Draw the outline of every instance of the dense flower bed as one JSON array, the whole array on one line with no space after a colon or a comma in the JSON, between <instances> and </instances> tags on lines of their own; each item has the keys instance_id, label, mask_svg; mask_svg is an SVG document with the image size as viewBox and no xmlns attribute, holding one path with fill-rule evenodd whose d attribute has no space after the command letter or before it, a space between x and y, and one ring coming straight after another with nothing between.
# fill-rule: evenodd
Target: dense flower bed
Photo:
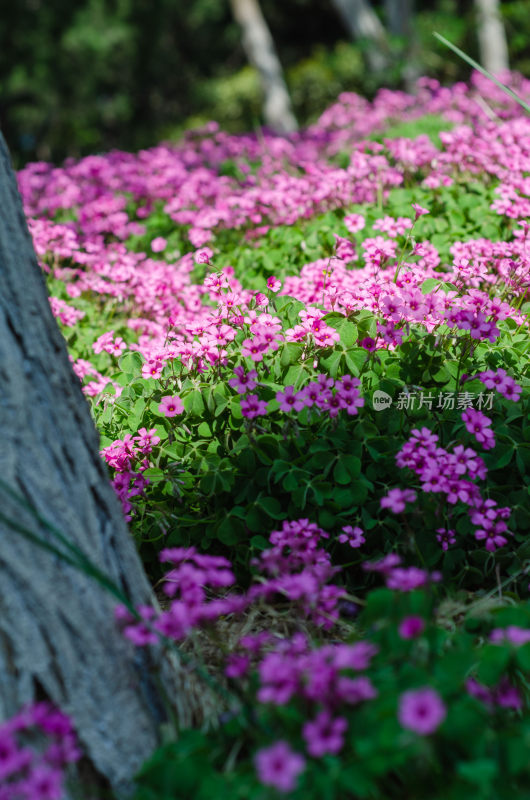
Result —
<instances>
[{"instance_id":1,"label":"dense flower bed","mask_svg":"<svg viewBox=\"0 0 530 800\"><path fill-rule=\"evenodd\" d=\"M234 703L210 734L190 731L155 755L139 777L139 799L154 800L163 782L172 797L274 797L278 792L302 798L522 797L528 777L530 633L530 497L529 351L530 263L530 121L515 103L477 75L470 84L444 88L429 79L420 80L416 97L383 90L372 103L345 93L312 128L288 138L226 135L213 123L175 145L162 145L135 155L115 152L57 166L33 163L18 175L34 244L50 287L52 311L62 325L73 364L101 432L101 453L152 580L162 576L160 561L172 564L165 577L166 609L117 610L118 624L137 647L155 643L163 636L185 644L194 630L209 631L222 649L219 678L233 693ZM253 619L256 624L225 646L218 626ZM417 138L392 137L392 124L405 118L417 121ZM432 139L420 133L423 114L438 115L440 132ZM530 96L530 83L517 78L521 94Z\"/></svg>"}]
</instances>

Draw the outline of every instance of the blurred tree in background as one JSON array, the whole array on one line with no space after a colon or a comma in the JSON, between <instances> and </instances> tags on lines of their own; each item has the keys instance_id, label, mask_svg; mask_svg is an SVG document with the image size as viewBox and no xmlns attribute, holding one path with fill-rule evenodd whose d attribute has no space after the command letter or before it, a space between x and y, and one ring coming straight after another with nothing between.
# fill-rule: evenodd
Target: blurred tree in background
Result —
<instances>
[{"instance_id":1,"label":"blurred tree in background","mask_svg":"<svg viewBox=\"0 0 530 800\"><path fill-rule=\"evenodd\" d=\"M261 86L257 72L248 64L239 27L233 16L229 0L76 0L18 0L4 4L0 21L0 123L18 166L29 160L54 160L117 148L134 150L180 134L184 128L214 119L229 131L251 130L263 124ZM432 31L438 31L474 57L479 57L476 8L473 0L422 0L402 29L399 15L392 18L391 9L404 0L364 0L384 26L392 57L383 71L370 66L369 50L375 46L368 36L353 36L334 0L260 0L261 9L273 38L298 121L303 125L314 120L341 90L355 91L370 97L382 86L409 88L416 74L429 74L447 83L468 77L468 68L433 38ZM507 0L499 5L507 33L511 69L530 75L530 18L527 0Z\"/></svg>"}]
</instances>

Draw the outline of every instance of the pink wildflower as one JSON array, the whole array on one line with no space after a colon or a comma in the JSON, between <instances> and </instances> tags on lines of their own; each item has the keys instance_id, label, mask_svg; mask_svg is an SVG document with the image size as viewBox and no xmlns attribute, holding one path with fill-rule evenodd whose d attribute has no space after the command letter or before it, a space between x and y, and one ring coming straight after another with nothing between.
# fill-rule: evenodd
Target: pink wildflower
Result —
<instances>
[{"instance_id":1,"label":"pink wildflower","mask_svg":"<svg viewBox=\"0 0 530 800\"><path fill-rule=\"evenodd\" d=\"M200 264L203 263L210 263L210 259L213 255L213 251L209 248L205 248L197 251L194 256L195 262Z\"/></svg>"},{"instance_id":2,"label":"pink wildflower","mask_svg":"<svg viewBox=\"0 0 530 800\"><path fill-rule=\"evenodd\" d=\"M363 534L363 530L359 527L344 526L342 529L343 533L339 534L338 539L339 543L348 543L353 548L359 548L365 541Z\"/></svg>"},{"instance_id":3,"label":"pink wildflower","mask_svg":"<svg viewBox=\"0 0 530 800\"><path fill-rule=\"evenodd\" d=\"M284 392L278 392L276 395L276 399L280 405L280 410L284 412L289 412L293 410L297 411L301 411L305 404L304 400L300 397L300 393L294 393L294 388L291 386L286 386Z\"/></svg>"},{"instance_id":4,"label":"pink wildflower","mask_svg":"<svg viewBox=\"0 0 530 800\"><path fill-rule=\"evenodd\" d=\"M389 491L387 495L380 500L380 504L381 508L389 508L394 513L399 513L403 511L407 502L414 502L417 496L414 490L394 488Z\"/></svg>"},{"instance_id":5,"label":"pink wildflower","mask_svg":"<svg viewBox=\"0 0 530 800\"><path fill-rule=\"evenodd\" d=\"M167 240L162 237L157 237L151 241L151 248L152 252L156 253L161 252L166 248L167 244Z\"/></svg>"},{"instance_id":6,"label":"pink wildflower","mask_svg":"<svg viewBox=\"0 0 530 800\"><path fill-rule=\"evenodd\" d=\"M321 757L327 753L336 754L342 749L344 742L344 734L348 727L346 719L341 717L333 719L328 710L323 710L317 716L315 720L305 723L302 730L309 754L315 757Z\"/></svg>"},{"instance_id":7,"label":"pink wildflower","mask_svg":"<svg viewBox=\"0 0 530 800\"><path fill-rule=\"evenodd\" d=\"M235 377L228 381L229 385L233 388L240 394L244 394L248 391L253 389L256 385L257 372L254 369L246 373L244 367L238 365L234 370Z\"/></svg>"},{"instance_id":8,"label":"pink wildflower","mask_svg":"<svg viewBox=\"0 0 530 800\"><path fill-rule=\"evenodd\" d=\"M416 220L423 215L430 214L429 210L426 209L415 203L414 203L412 204L411 204L413 209L415 213L415 220Z\"/></svg>"},{"instance_id":9,"label":"pink wildflower","mask_svg":"<svg viewBox=\"0 0 530 800\"><path fill-rule=\"evenodd\" d=\"M271 291L275 293L278 292L282 285L280 280L273 276L270 276L267 280L267 288Z\"/></svg>"},{"instance_id":10,"label":"pink wildflower","mask_svg":"<svg viewBox=\"0 0 530 800\"><path fill-rule=\"evenodd\" d=\"M159 412L168 417L173 417L184 412L184 407L181 399L177 396L164 396L161 401L158 407Z\"/></svg>"},{"instance_id":11,"label":"pink wildflower","mask_svg":"<svg viewBox=\"0 0 530 800\"><path fill-rule=\"evenodd\" d=\"M298 775L305 769L305 759L299 754L294 752L286 741L279 741L270 747L259 750L256 755L254 761L259 780L266 786L271 786L282 792L289 792L295 789Z\"/></svg>"},{"instance_id":12,"label":"pink wildflower","mask_svg":"<svg viewBox=\"0 0 530 800\"><path fill-rule=\"evenodd\" d=\"M403 619L400 624L398 629L399 635L402 639L411 639L415 638L422 633L425 627L424 620L418 616L408 616Z\"/></svg>"},{"instance_id":13,"label":"pink wildflower","mask_svg":"<svg viewBox=\"0 0 530 800\"><path fill-rule=\"evenodd\" d=\"M492 421L480 411L470 408L462 412L462 418L468 431L473 434L478 442L482 444L483 449L492 449L495 445L494 433L491 429Z\"/></svg>"},{"instance_id":14,"label":"pink wildflower","mask_svg":"<svg viewBox=\"0 0 530 800\"><path fill-rule=\"evenodd\" d=\"M400 697L399 703L398 718L401 726L420 735L428 735L434 732L444 720L446 715L446 708L438 693L429 687L404 692Z\"/></svg>"},{"instance_id":15,"label":"pink wildflower","mask_svg":"<svg viewBox=\"0 0 530 800\"><path fill-rule=\"evenodd\" d=\"M244 417L250 419L263 415L267 413L267 403L259 399L257 395L249 394L247 396L241 398L241 412Z\"/></svg>"}]
</instances>

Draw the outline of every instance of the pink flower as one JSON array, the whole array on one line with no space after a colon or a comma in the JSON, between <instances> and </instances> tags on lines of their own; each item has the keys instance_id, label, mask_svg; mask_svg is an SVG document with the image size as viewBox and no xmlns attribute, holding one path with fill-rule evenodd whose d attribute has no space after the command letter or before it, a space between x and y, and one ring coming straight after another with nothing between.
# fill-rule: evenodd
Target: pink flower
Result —
<instances>
[{"instance_id":1,"label":"pink flower","mask_svg":"<svg viewBox=\"0 0 530 800\"><path fill-rule=\"evenodd\" d=\"M214 252L209 248L204 248L204 249L196 251L194 258L196 263L209 263L212 256Z\"/></svg>"},{"instance_id":2,"label":"pink flower","mask_svg":"<svg viewBox=\"0 0 530 800\"><path fill-rule=\"evenodd\" d=\"M400 624L398 629L399 635L402 639L411 639L416 637L422 633L425 627L424 620L418 616L408 616L403 619Z\"/></svg>"},{"instance_id":3,"label":"pink flower","mask_svg":"<svg viewBox=\"0 0 530 800\"><path fill-rule=\"evenodd\" d=\"M428 735L434 732L444 720L446 715L446 708L438 693L429 687L404 692L400 697L399 703L398 718L401 726L420 735Z\"/></svg>"},{"instance_id":4,"label":"pink flower","mask_svg":"<svg viewBox=\"0 0 530 800\"><path fill-rule=\"evenodd\" d=\"M342 529L343 533L338 535L338 541L341 543L348 543L353 548L359 548L365 541L363 534L363 530L359 527L344 526Z\"/></svg>"},{"instance_id":5,"label":"pink flower","mask_svg":"<svg viewBox=\"0 0 530 800\"><path fill-rule=\"evenodd\" d=\"M151 241L151 250L156 253L161 252L166 248L167 244L167 240L162 237L157 237Z\"/></svg>"},{"instance_id":6,"label":"pink flower","mask_svg":"<svg viewBox=\"0 0 530 800\"><path fill-rule=\"evenodd\" d=\"M361 347L369 352L375 352L377 345L376 340L370 337L365 337L358 342Z\"/></svg>"},{"instance_id":7,"label":"pink flower","mask_svg":"<svg viewBox=\"0 0 530 800\"><path fill-rule=\"evenodd\" d=\"M340 718L333 719L329 711L324 710L319 713L314 721L305 723L302 730L309 754L315 757L321 757L327 753L336 754L342 749L344 742L344 734L347 729L347 722L345 718Z\"/></svg>"},{"instance_id":8,"label":"pink flower","mask_svg":"<svg viewBox=\"0 0 530 800\"><path fill-rule=\"evenodd\" d=\"M291 750L290 745L285 741L279 741L270 747L259 750L256 755L254 761L259 780L266 786L271 786L282 792L289 792L295 789L298 775L304 770L306 762L303 756Z\"/></svg>"},{"instance_id":9,"label":"pink flower","mask_svg":"<svg viewBox=\"0 0 530 800\"><path fill-rule=\"evenodd\" d=\"M417 220L420 216L425 215L431 213L426 209L415 203L414 204L413 202L412 207L415 212L415 220Z\"/></svg>"},{"instance_id":10,"label":"pink flower","mask_svg":"<svg viewBox=\"0 0 530 800\"><path fill-rule=\"evenodd\" d=\"M289 412L293 410L300 411L304 408L305 402L300 395L302 393L294 393L294 388L291 386L286 386L284 392L278 392L276 395L276 399L280 405L280 410L284 412Z\"/></svg>"},{"instance_id":11,"label":"pink flower","mask_svg":"<svg viewBox=\"0 0 530 800\"><path fill-rule=\"evenodd\" d=\"M142 377L146 379L152 378L157 380L161 376L164 366L163 362L158 359L150 359L145 363L143 364L141 372L142 372Z\"/></svg>"},{"instance_id":12,"label":"pink flower","mask_svg":"<svg viewBox=\"0 0 530 800\"><path fill-rule=\"evenodd\" d=\"M247 396L241 398L241 412L244 417L250 419L263 415L267 413L267 403L259 399L257 395L249 394Z\"/></svg>"},{"instance_id":13,"label":"pink flower","mask_svg":"<svg viewBox=\"0 0 530 800\"><path fill-rule=\"evenodd\" d=\"M436 538L439 543L444 551L447 551L449 546L456 542L455 531L452 529L447 529L441 528L437 530L437 534Z\"/></svg>"},{"instance_id":14,"label":"pink flower","mask_svg":"<svg viewBox=\"0 0 530 800\"><path fill-rule=\"evenodd\" d=\"M387 495L380 500L380 504L381 508L389 508L394 513L399 513L403 511L407 502L414 502L416 499L416 494L413 490L394 488L389 491Z\"/></svg>"},{"instance_id":15,"label":"pink flower","mask_svg":"<svg viewBox=\"0 0 530 800\"><path fill-rule=\"evenodd\" d=\"M404 592L412 591L427 584L429 580L429 573L424 570L414 566L408 567L397 567L390 572L386 577L386 584L388 588ZM430 577L432 578L435 573Z\"/></svg>"},{"instance_id":16,"label":"pink flower","mask_svg":"<svg viewBox=\"0 0 530 800\"><path fill-rule=\"evenodd\" d=\"M271 291L275 293L278 292L282 285L280 280L273 276L270 276L267 280L267 288Z\"/></svg>"},{"instance_id":17,"label":"pink flower","mask_svg":"<svg viewBox=\"0 0 530 800\"><path fill-rule=\"evenodd\" d=\"M507 399L513 400L517 402L522 391L522 389L507 373L504 369L498 368L496 371L488 370L478 374L478 376L487 389L495 389Z\"/></svg>"},{"instance_id":18,"label":"pink flower","mask_svg":"<svg viewBox=\"0 0 530 800\"><path fill-rule=\"evenodd\" d=\"M237 679L245 676L248 672L250 665L250 658L246 655L241 655L233 654L229 657L227 665L225 668L225 675L230 678Z\"/></svg>"},{"instance_id":19,"label":"pink flower","mask_svg":"<svg viewBox=\"0 0 530 800\"><path fill-rule=\"evenodd\" d=\"M492 449L495 445L494 433L491 429L492 421L480 411L470 408L462 412L462 418L468 431L473 434L478 442L482 444L483 449Z\"/></svg>"},{"instance_id":20,"label":"pink flower","mask_svg":"<svg viewBox=\"0 0 530 800\"><path fill-rule=\"evenodd\" d=\"M365 227L365 219L363 215L359 214L351 214L344 217L344 223L349 232L353 233L357 232L361 230Z\"/></svg>"},{"instance_id":21,"label":"pink flower","mask_svg":"<svg viewBox=\"0 0 530 800\"><path fill-rule=\"evenodd\" d=\"M497 628L491 631L490 636L490 641L496 643L503 643L508 642L513 645L518 646L530 642L530 630L519 627L520 626L511 625L504 628Z\"/></svg>"},{"instance_id":22,"label":"pink flower","mask_svg":"<svg viewBox=\"0 0 530 800\"><path fill-rule=\"evenodd\" d=\"M250 357L255 362L261 361L263 358L264 352L267 348L267 343L262 340L260 336L256 336L252 339L248 338L242 342L241 355L244 357Z\"/></svg>"},{"instance_id":23,"label":"pink flower","mask_svg":"<svg viewBox=\"0 0 530 800\"><path fill-rule=\"evenodd\" d=\"M158 407L159 412L168 417L173 417L184 412L184 407L181 399L177 396L164 396L161 401Z\"/></svg>"},{"instance_id":24,"label":"pink flower","mask_svg":"<svg viewBox=\"0 0 530 800\"><path fill-rule=\"evenodd\" d=\"M240 394L244 394L248 391L253 389L256 385L257 372L254 369L246 373L244 367L238 365L234 370L235 377L228 381L229 385L233 388Z\"/></svg>"}]
</instances>

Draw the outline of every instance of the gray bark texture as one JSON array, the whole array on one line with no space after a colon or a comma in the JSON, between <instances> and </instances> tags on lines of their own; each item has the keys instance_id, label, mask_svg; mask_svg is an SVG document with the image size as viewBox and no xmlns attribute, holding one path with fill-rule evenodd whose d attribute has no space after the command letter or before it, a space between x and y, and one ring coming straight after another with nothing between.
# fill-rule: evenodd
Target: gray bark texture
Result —
<instances>
[{"instance_id":1,"label":"gray bark texture","mask_svg":"<svg viewBox=\"0 0 530 800\"><path fill-rule=\"evenodd\" d=\"M477 18L477 30L480 53L480 60L483 67L496 76L509 69L509 62L508 49L505 30L500 10L499 0L475 0L475 6Z\"/></svg>"},{"instance_id":2,"label":"gray bark texture","mask_svg":"<svg viewBox=\"0 0 530 800\"><path fill-rule=\"evenodd\" d=\"M174 701L174 710L181 724L188 724L192 711L184 673L178 665L170 664L159 648L136 649L117 632L112 610L117 602L92 579L30 542L0 520L0 722L36 699L49 699L72 717L87 759L77 779L82 787L87 775L125 798L132 788L131 778L159 742L160 724L167 718L161 691ZM151 603L152 593L98 451L98 436L79 382L71 368L64 340L51 313L43 276L36 259L4 138L0 135L0 434L0 478L65 535L127 593L133 604ZM31 513L0 490L0 512L52 543L53 538Z\"/></svg>"},{"instance_id":3,"label":"gray bark texture","mask_svg":"<svg viewBox=\"0 0 530 800\"><path fill-rule=\"evenodd\" d=\"M248 60L256 69L259 75L264 95L263 115L266 125L276 132L282 134L288 134L297 130L298 126L293 112L289 95L283 76L282 68L276 52L272 36L260 8L258 0L230 0L233 14L242 31L242 41Z\"/></svg>"},{"instance_id":4,"label":"gray bark texture","mask_svg":"<svg viewBox=\"0 0 530 800\"><path fill-rule=\"evenodd\" d=\"M341 18L349 34L352 39L363 39L370 43L366 50L366 60L370 69L376 72L380 72L388 68L390 62L388 44L385 29L370 4L368 0L332 0L333 5Z\"/></svg>"}]
</instances>

